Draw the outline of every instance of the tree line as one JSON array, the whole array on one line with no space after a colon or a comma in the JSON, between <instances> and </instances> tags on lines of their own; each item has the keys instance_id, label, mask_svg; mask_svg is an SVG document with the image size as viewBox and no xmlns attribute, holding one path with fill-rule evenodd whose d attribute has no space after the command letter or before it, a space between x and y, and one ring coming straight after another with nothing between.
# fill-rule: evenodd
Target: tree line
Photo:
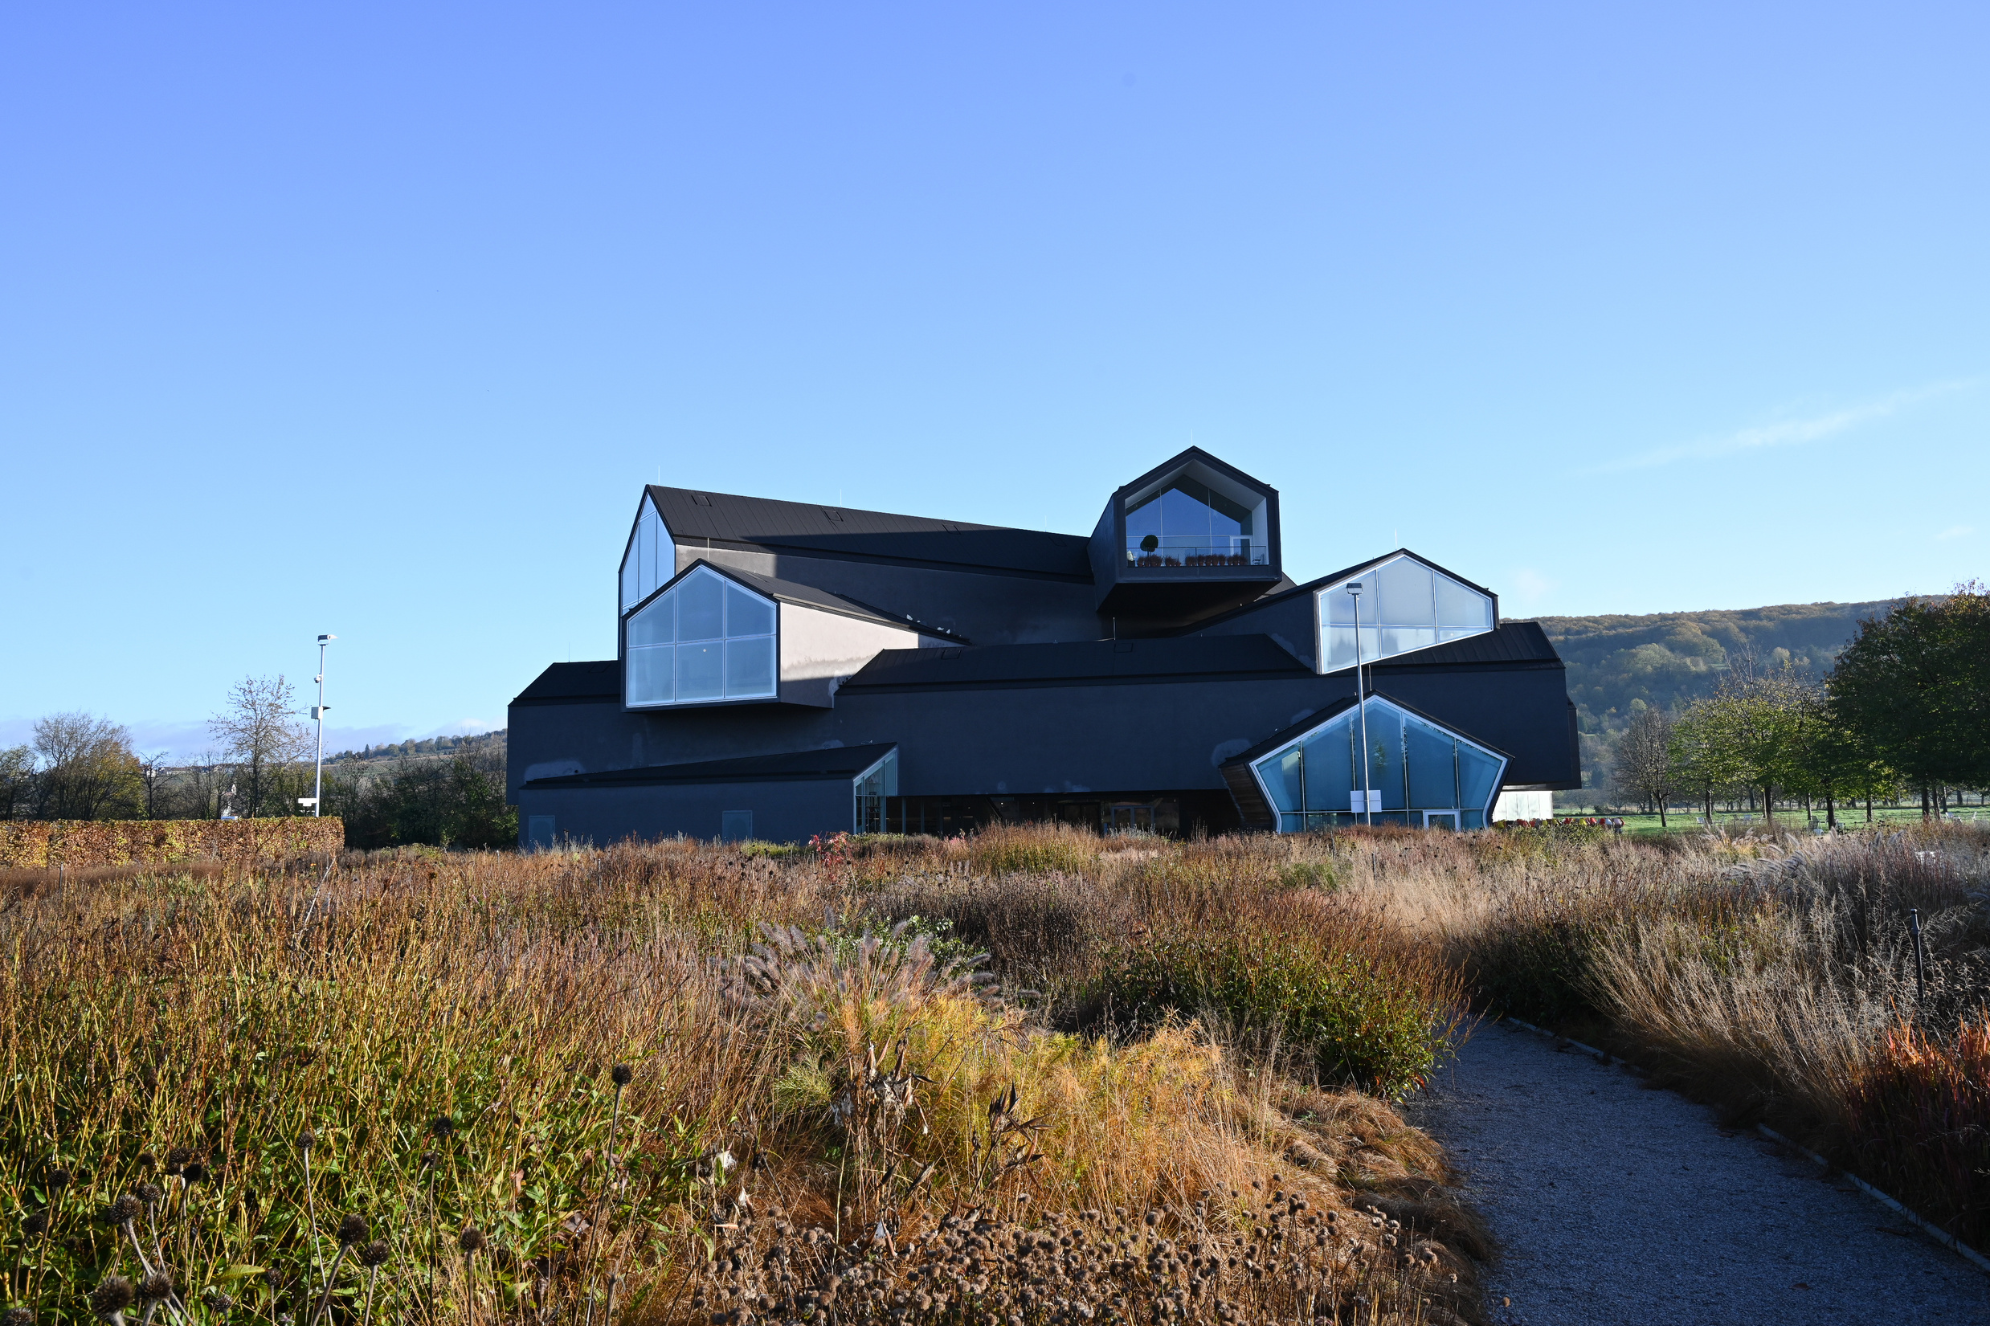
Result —
<instances>
[{"instance_id":1,"label":"tree line","mask_svg":"<svg viewBox=\"0 0 1990 1326\"><path fill-rule=\"evenodd\" d=\"M1667 808L1685 801L1699 806L1711 821L1716 801L1759 800L1770 820L1779 801L1823 808L1827 824L1836 827L1840 806L1862 803L1870 820L1873 802L1918 794L1924 814L1943 814L1957 793L1990 791L1990 591L1971 581L1943 599L1905 599L1881 617L1866 618L1825 677L1788 664L1760 670L1747 658L1729 669L1711 693L1674 710L1640 704L1616 746L1614 780L1620 794L1657 808L1664 824Z\"/></svg>"},{"instance_id":2,"label":"tree line","mask_svg":"<svg viewBox=\"0 0 1990 1326\"><path fill-rule=\"evenodd\" d=\"M58 713L35 721L30 743L0 750L0 818L61 820L250 818L308 814L315 769L315 733L301 721L293 685L280 676L242 679L207 725L215 747L186 763L170 764L165 753L140 753L125 726L84 712ZM516 811L505 804L505 744L500 737L446 753L435 742L404 746L391 761L346 755L325 764L323 813L343 817L349 847L374 848L417 843L474 847L506 847L517 843Z\"/></svg>"}]
</instances>

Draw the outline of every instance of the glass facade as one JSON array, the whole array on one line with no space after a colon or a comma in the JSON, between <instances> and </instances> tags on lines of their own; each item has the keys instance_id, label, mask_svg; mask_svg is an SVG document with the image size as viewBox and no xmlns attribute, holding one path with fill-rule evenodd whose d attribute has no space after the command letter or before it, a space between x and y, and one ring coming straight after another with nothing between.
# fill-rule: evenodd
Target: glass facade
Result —
<instances>
[{"instance_id":1,"label":"glass facade","mask_svg":"<svg viewBox=\"0 0 1990 1326\"><path fill-rule=\"evenodd\" d=\"M621 567L620 576L620 612L626 613L676 574L674 545L646 494L641 504L640 513Z\"/></svg>"},{"instance_id":2,"label":"glass facade","mask_svg":"<svg viewBox=\"0 0 1990 1326\"><path fill-rule=\"evenodd\" d=\"M1417 827L1483 828L1487 823L1507 762L1502 756L1377 696L1364 701L1368 750L1366 788L1379 794L1379 810L1372 813L1372 821ZM1277 816L1281 833L1337 827L1365 821L1352 808L1360 803L1364 777L1361 760L1361 709L1352 707L1251 765Z\"/></svg>"},{"instance_id":3,"label":"glass facade","mask_svg":"<svg viewBox=\"0 0 1990 1326\"><path fill-rule=\"evenodd\" d=\"M705 567L696 568L668 591L625 620L625 694L627 706L637 707L775 698L777 685L776 604Z\"/></svg>"},{"instance_id":4,"label":"glass facade","mask_svg":"<svg viewBox=\"0 0 1990 1326\"><path fill-rule=\"evenodd\" d=\"M1172 481L1166 489L1126 511L1126 557L1128 566L1157 567L1250 565L1268 564L1268 551L1259 531L1254 530L1254 511L1184 474Z\"/></svg>"},{"instance_id":5,"label":"glass facade","mask_svg":"<svg viewBox=\"0 0 1990 1326\"><path fill-rule=\"evenodd\" d=\"M1364 585L1359 598L1360 661L1365 664L1493 630L1495 624L1492 598L1409 557L1400 556L1318 591L1318 619L1323 639L1320 645L1327 673L1356 665L1356 598L1346 591L1350 579Z\"/></svg>"},{"instance_id":6,"label":"glass facade","mask_svg":"<svg viewBox=\"0 0 1990 1326\"><path fill-rule=\"evenodd\" d=\"M853 826L856 833L879 833L885 831L887 799L898 797L898 754L894 749L854 781Z\"/></svg>"}]
</instances>

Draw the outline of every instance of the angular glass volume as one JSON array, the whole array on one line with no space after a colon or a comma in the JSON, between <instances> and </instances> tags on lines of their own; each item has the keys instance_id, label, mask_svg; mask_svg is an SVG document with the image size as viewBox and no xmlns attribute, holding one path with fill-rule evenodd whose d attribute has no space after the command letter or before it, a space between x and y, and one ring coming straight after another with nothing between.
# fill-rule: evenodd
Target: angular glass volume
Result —
<instances>
[{"instance_id":1,"label":"angular glass volume","mask_svg":"<svg viewBox=\"0 0 1990 1326\"><path fill-rule=\"evenodd\" d=\"M634 707L770 698L777 694L776 604L705 567L698 567L670 589L627 619L625 634L625 704Z\"/></svg>"},{"instance_id":2,"label":"angular glass volume","mask_svg":"<svg viewBox=\"0 0 1990 1326\"><path fill-rule=\"evenodd\" d=\"M856 833L876 833L884 830L886 798L898 795L898 757L895 749L886 754L881 760L855 779L853 785L853 826Z\"/></svg>"},{"instance_id":3,"label":"angular glass volume","mask_svg":"<svg viewBox=\"0 0 1990 1326\"><path fill-rule=\"evenodd\" d=\"M1248 565L1268 564L1268 551L1260 532L1255 532L1252 510L1187 475L1181 475L1165 489L1126 511L1126 558L1129 566L1153 567Z\"/></svg>"},{"instance_id":4,"label":"angular glass volume","mask_svg":"<svg viewBox=\"0 0 1990 1326\"><path fill-rule=\"evenodd\" d=\"M1399 556L1317 591L1323 671L1331 672L1356 665L1356 615L1359 611L1360 661L1365 664L1490 631L1495 627L1492 598L1408 556ZM1346 591L1350 580L1364 585L1358 600Z\"/></svg>"},{"instance_id":5,"label":"angular glass volume","mask_svg":"<svg viewBox=\"0 0 1990 1326\"><path fill-rule=\"evenodd\" d=\"M674 545L646 494L641 503L639 516L631 536L620 571L620 610L624 614L676 574Z\"/></svg>"},{"instance_id":6,"label":"angular glass volume","mask_svg":"<svg viewBox=\"0 0 1990 1326\"><path fill-rule=\"evenodd\" d=\"M1366 699L1367 769L1362 764L1362 710L1352 707L1253 763L1251 768L1277 815L1279 832L1293 832L1342 826L1364 821L1354 810L1363 788L1379 792L1380 810L1372 814L1373 822L1425 827L1484 828L1508 761L1505 757L1377 696Z\"/></svg>"}]
</instances>

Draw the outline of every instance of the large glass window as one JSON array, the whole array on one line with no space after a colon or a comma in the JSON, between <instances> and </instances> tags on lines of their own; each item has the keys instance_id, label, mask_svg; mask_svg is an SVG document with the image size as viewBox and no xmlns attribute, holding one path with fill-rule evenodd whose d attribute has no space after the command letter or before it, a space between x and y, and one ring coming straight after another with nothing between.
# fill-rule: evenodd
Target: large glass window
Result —
<instances>
[{"instance_id":1,"label":"large glass window","mask_svg":"<svg viewBox=\"0 0 1990 1326\"><path fill-rule=\"evenodd\" d=\"M645 496L622 563L620 578L620 611L625 613L671 579L675 572L675 548L649 499Z\"/></svg>"},{"instance_id":2,"label":"large glass window","mask_svg":"<svg viewBox=\"0 0 1990 1326\"><path fill-rule=\"evenodd\" d=\"M629 618L625 629L626 701L629 706L650 706L775 697L777 689L775 603L702 566Z\"/></svg>"},{"instance_id":3,"label":"large glass window","mask_svg":"<svg viewBox=\"0 0 1990 1326\"><path fill-rule=\"evenodd\" d=\"M1364 787L1380 794L1373 822L1477 829L1486 825L1507 761L1502 756L1377 696L1364 703L1368 759L1362 764L1362 710L1353 707L1253 763L1253 772L1276 812L1281 833L1328 828L1364 822L1356 807Z\"/></svg>"},{"instance_id":4,"label":"large glass window","mask_svg":"<svg viewBox=\"0 0 1990 1326\"><path fill-rule=\"evenodd\" d=\"M1494 629L1492 598L1407 556L1400 556L1318 591L1318 617L1322 634L1321 648L1328 673L1356 665L1356 616L1358 610L1360 662L1370 663ZM1364 588L1358 599L1346 589L1351 580L1360 582Z\"/></svg>"},{"instance_id":5,"label":"large glass window","mask_svg":"<svg viewBox=\"0 0 1990 1326\"><path fill-rule=\"evenodd\" d=\"M1254 511L1187 475L1181 475L1161 491L1126 512L1127 564L1140 567L1259 565L1268 563L1268 552L1254 525Z\"/></svg>"},{"instance_id":6,"label":"large glass window","mask_svg":"<svg viewBox=\"0 0 1990 1326\"><path fill-rule=\"evenodd\" d=\"M898 796L897 753L895 749L854 780L854 831L858 833L878 833L884 831L886 798Z\"/></svg>"}]
</instances>

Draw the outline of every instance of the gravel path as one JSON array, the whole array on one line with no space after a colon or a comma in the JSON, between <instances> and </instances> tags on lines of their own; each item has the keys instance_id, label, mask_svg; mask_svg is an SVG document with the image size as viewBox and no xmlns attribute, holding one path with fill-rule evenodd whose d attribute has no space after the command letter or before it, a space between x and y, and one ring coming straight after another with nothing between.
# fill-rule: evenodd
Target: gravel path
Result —
<instances>
[{"instance_id":1,"label":"gravel path","mask_svg":"<svg viewBox=\"0 0 1990 1326\"><path fill-rule=\"evenodd\" d=\"M1990 1277L1915 1233L1889 1211L1857 1191L1825 1180L1808 1160L1786 1157L1754 1134L1723 1134L1710 1111L1669 1092L1645 1089L1636 1076L1517 1029L1485 1023L1461 1051L1458 1063L1410 1105L1411 1117L1446 1144L1504 1254L1488 1282L1493 1320L1514 1326L1782 1323L1990 1322Z\"/></svg>"}]
</instances>

